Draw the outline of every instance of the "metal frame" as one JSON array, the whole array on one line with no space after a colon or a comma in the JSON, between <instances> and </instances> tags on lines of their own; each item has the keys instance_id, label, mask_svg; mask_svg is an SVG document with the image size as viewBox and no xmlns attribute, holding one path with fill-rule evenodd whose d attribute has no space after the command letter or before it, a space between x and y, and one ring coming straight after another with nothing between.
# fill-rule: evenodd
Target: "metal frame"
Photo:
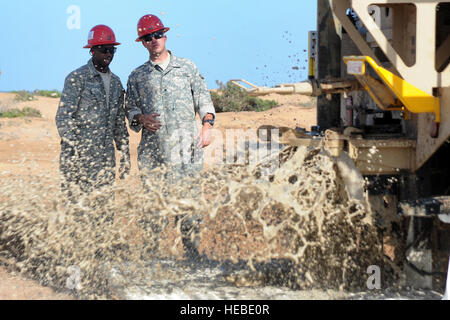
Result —
<instances>
[{"instance_id":1,"label":"metal frame","mask_svg":"<svg viewBox=\"0 0 450 320\"><path fill-rule=\"evenodd\" d=\"M436 50L436 9L438 4L446 1L426 0L415 1L411 0L330 0L332 4L332 10L349 35L363 55L371 57L377 65L382 65L368 44L346 15L347 9L352 8L356 13L372 37L389 60L393 67L388 70L429 95L439 97L441 101L440 114L440 127L435 124L435 117L430 114L419 114L415 120L417 131L417 137L416 160L413 171L418 170L440 147L446 141L450 138L450 70L449 66L440 72L436 71L436 64L443 63L448 56L450 44L450 35ZM413 4L416 8L415 39L416 46L415 55L415 62L409 67L383 33L368 12L368 6L373 5L388 6L389 5ZM404 22L410 23L411 17L406 16ZM435 130L439 130L437 136Z\"/></svg>"},{"instance_id":2,"label":"metal frame","mask_svg":"<svg viewBox=\"0 0 450 320\"><path fill-rule=\"evenodd\" d=\"M343 58L348 67L351 62L360 62L362 66L360 73L354 74L358 80L364 87L379 106L386 110L398 110L405 111L404 108L413 113L434 113L435 117L435 122L440 123L440 99L430 95L417 88L384 68L377 65L371 57L363 56L351 56ZM380 83L366 74L365 69L365 63L368 63L378 75L385 85L383 87ZM391 97L390 92L394 93L395 97L404 105L396 108L396 101ZM377 89L381 85L381 90Z\"/></svg>"}]
</instances>

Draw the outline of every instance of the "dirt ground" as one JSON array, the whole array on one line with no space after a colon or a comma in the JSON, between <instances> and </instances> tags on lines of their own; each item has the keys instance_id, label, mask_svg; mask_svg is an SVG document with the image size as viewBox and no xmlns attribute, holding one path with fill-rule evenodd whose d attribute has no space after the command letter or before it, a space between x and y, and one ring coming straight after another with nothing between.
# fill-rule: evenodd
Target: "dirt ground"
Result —
<instances>
[{"instance_id":1,"label":"dirt ground","mask_svg":"<svg viewBox=\"0 0 450 320\"><path fill-rule=\"evenodd\" d=\"M14 101L15 94L7 93L0 93L0 112L8 108L17 108L30 107L40 110L43 118L22 118L10 119L0 118L0 182L10 175L32 176L44 173L57 177L59 165L59 138L54 120L58 105L59 99L39 97L35 101L19 102ZM316 108L313 100L299 95L285 95L271 94L263 98L278 101L279 107L263 112L222 113L217 115L216 125L214 129L223 132L227 129L256 129L262 125L268 125L281 126L293 128L300 127L310 130L311 126L316 125ZM58 293L49 288L43 287L36 282L16 273L0 262L0 299L21 300L50 300L73 299L70 295ZM132 173L137 173L137 146L141 136L130 131L130 143L132 162Z\"/></svg>"}]
</instances>

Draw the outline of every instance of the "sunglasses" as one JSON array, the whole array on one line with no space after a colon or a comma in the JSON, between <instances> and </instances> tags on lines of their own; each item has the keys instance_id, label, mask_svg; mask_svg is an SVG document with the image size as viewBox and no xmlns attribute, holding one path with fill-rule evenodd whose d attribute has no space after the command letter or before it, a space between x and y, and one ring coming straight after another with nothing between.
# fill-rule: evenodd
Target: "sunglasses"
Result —
<instances>
[{"instance_id":1,"label":"sunglasses","mask_svg":"<svg viewBox=\"0 0 450 320\"><path fill-rule=\"evenodd\" d=\"M141 39L147 42L150 42L154 39L152 38L158 39L162 39L160 38L164 37L164 32L162 31L159 31L152 33L142 37Z\"/></svg>"},{"instance_id":2,"label":"sunglasses","mask_svg":"<svg viewBox=\"0 0 450 320\"><path fill-rule=\"evenodd\" d=\"M117 48L115 47L94 47L94 50L100 53L105 54L109 53L114 54L117 50Z\"/></svg>"}]
</instances>

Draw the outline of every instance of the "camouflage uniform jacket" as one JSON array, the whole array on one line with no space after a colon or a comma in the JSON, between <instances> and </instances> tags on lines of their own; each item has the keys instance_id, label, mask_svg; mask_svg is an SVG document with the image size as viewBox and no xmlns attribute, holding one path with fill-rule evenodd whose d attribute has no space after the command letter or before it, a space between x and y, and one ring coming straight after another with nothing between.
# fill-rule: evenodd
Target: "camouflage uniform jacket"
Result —
<instances>
[{"instance_id":1,"label":"camouflage uniform jacket","mask_svg":"<svg viewBox=\"0 0 450 320\"><path fill-rule=\"evenodd\" d=\"M177 57L171 54L171 59L167 68L163 70L149 61L136 69L130 75L127 86L126 103L126 110L131 129L138 132L142 129L142 136L138 151L139 166L141 171L146 169L150 170L162 164L170 164L174 172L191 175L203 168L203 155L201 149L197 148L195 139L198 132L196 114L202 119L209 113L216 115L208 88L204 79L193 62L187 59ZM153 113L160 114L159 120L163 126L156 133L148 130L139 124L133 124L133 120L136 115Z\"/></svg>"},{"instance_id":2,"label":"camouflage uniform jacket","mask_svg":"<svg viewBox=\"0 0 450 320\"><path fill-rule=\"evenodd\" d=\"M56 123L60 137L62 138L61 145L60 167L63 177L66 181L81 184L87 187L104 184L112 184L115 179L116 158L114 142L121 155L121 161L129 164L129 136L126 125L124 103L124 90L120 80L116 75L111 74L109 101L108 105L104 84L101 76L94 66L91 59L86 65L74 71L67 76L56 116Z\"/></svg>"}]
</instances>

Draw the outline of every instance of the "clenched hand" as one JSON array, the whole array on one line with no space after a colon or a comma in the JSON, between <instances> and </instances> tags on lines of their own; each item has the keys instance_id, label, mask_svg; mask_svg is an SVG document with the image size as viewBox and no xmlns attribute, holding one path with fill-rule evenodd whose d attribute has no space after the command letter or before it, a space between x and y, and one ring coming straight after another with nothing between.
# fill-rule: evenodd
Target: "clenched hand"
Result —
<instances>
[{"instance_id":1,"label":"clenched hand","mask_svg":"<svg viewBox=\"0 0 450 320\"><path fill-rule=\"evenodd\" d=\"M148 115L138 115L137 118L138 122L144 126L147 130L154 132L158 131L161 127L161 123L157 118L161 115L159 114L150 114Z\"/></svg>"}]
</instances>

